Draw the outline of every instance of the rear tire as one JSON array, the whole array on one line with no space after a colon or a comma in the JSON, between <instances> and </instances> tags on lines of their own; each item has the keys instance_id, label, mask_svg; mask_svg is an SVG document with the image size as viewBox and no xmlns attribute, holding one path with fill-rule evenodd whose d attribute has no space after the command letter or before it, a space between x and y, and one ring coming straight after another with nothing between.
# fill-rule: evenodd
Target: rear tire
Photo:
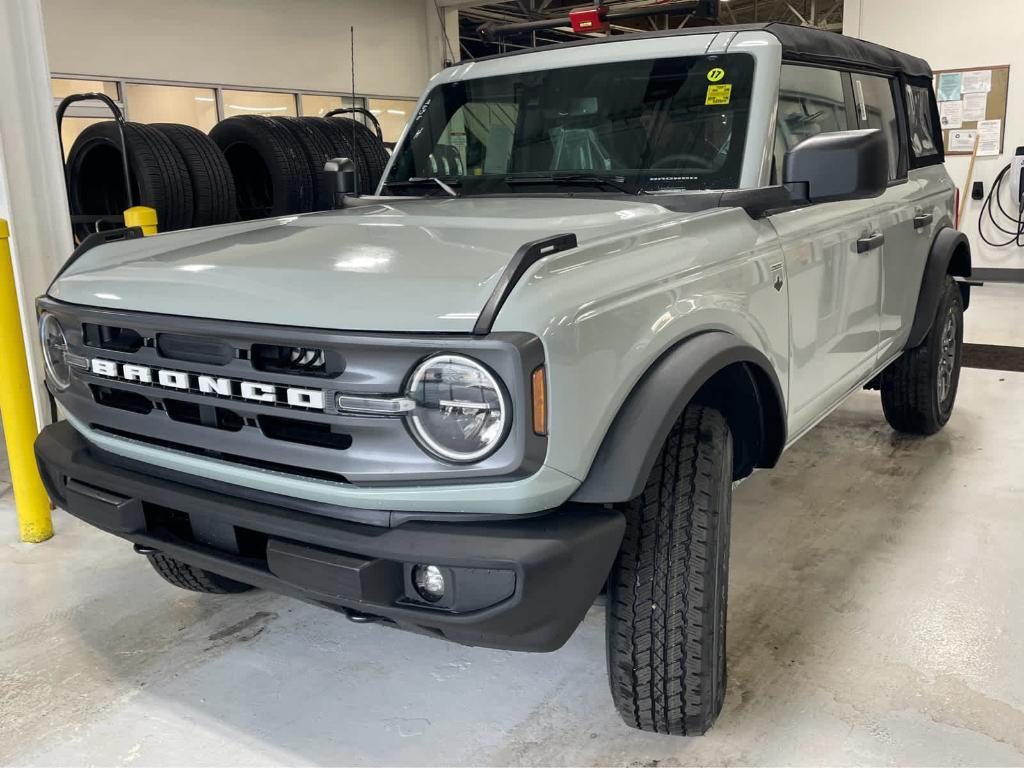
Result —
<instances>
[{"instance_id":1,"label":"rear tire","mask_svg":"<svg viewBox=\"0 0 1024 768\"><path fill-rule=\"evenodd\" d=\"M952 413L957 392L962 359L963 329L963 299L959 288L952 276L947 276L945 286L932 327L925 339L918 347L906 351L882 373L880 383L883 411L888 422L895 430L908 434L929 435L936 433L947 423Z\"/></svg>"},{"instance_id":2,"label":"rear tire","mask_svg":"<svg viewBox=\"0 0 1024 768\"><path fill-rule=\"evenodd\" d=\"M678 735L704 734L717 718L724 700L726 667L725 646L733 448L731 434L722 413L707 407L691 405L671 430L641 496L623 506L627 524L623 543L608 584L607 647L610 688L617 709L626 724L647 731Z\"/></svg>"},{"instance_id":3,"label":"rear tire","mask_svg":"<svg viewBox=\"0 0 1024 768\"><path fill-rule=\"evenodd\" d=\"M191 566L161 553L155 553L147 556L152 567L164 580L177 587L190 591L211 594L237 594L252 590L252 586Z\"/></svg>"}]
</instances>

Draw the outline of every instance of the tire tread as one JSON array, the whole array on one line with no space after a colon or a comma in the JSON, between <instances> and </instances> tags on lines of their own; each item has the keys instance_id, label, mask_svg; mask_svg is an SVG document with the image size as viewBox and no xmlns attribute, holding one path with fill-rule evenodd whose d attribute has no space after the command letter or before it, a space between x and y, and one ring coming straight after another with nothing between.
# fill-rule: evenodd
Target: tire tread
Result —
<instances>
[{"instance_id":1,"label":"tire tread","mask_svg":"<svg viewBox=\"0 0 1024 768\"><path fill-rule=\"evenodd\" d=\"M715 720L722 704L724 669L724 605L731 478L731 440L725 419L716 409L691 405L671 431L642 495L626 506L627 526L620 554L609 584L608 652L610 685L617 708L628 725L644 730L681 735L703 734ZM730 481L723 485L723 472Z\"/></svg>"},{"instance_id":2,"label":"tire tread","mask_svg":"<svg viewBox=\"0 0 1024 768\"><path fill-rule=\"evenodd\" d=\"M147 556L152 567L164 580L177 587L190 591L211 594L236 594L250 591L253 587L204 570L194 567L161 553L155 553Z\"/></svg>"}]
</instances>

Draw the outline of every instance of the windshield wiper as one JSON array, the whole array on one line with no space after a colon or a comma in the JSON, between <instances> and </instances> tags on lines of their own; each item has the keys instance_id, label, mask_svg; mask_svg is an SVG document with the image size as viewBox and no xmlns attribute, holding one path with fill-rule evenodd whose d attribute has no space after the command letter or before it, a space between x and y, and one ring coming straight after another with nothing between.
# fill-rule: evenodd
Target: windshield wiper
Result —
<instances>
[{"instance_id":1,"label":"windshield wiper","mask_svg":"<svg viewBox=\"0 0 1024 768\"><path fill-rule=\"evenodd\" d=\"M632 188L625 183L624 177L618 176L607 176L592 174L571 173L567 174L533 175L529 176L507 176L504 181L510 185L556 185L560 184L573 185L602 186L609 187L626 194L642 194L643 190L639 187Z\"/></svg>"},{"instance_id":2,"label":"windshield wiper","mask_svg":"<svg viewBox=\"0 0 1024 768\"><path fill-rule=\"evenodd\" d=\"M461 181L453 180L446 183L436 176L430 177L412 177L407 180L386 181L384 187L418 187L428 185L436 185L449 195L453 197L459 197L459 194L453 187L461 185Z\"/></svg>"}]
</instances>

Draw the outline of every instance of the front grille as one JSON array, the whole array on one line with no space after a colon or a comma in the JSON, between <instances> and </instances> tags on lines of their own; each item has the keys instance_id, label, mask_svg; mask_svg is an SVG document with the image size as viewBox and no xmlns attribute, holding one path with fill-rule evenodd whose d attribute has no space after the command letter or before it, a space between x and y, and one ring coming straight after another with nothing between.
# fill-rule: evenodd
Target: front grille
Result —
<instances>
[{"instance_id":1,"label":"front grille","mask_svg":"<svg viewBox=\"0 0 1024 768\"><path fill-rule=\"evenodd\" d=\"M337 406L339 395L392 398L403 395L408 375L427 357L442 353L471 355L496 372L507 384L512 403L523 403L529 394L529 372L543 362L539 339L521 334L496 335L492 338L335 332L94 309L40 299L40 309L55 315L63 326L71 354L85 366L74 369L70 388L55 395L66 412L80 423L107 434L268 471L337 482L380 484L470 481L535 471L542 463L546 442L527 431L525 419L514 422L512 435L497 453L474 465L447 465L419 447L402 414L385 417L342 412Z\"/></svg>"},{"instance_id":2,"label":"front grille","mask_svg":"<svg viewBox=\"0 0 1024 768\"><path fill-rule=\"evenodd\" d=\"M91 427L99 432L140 442L157 447L165 448L188 454L226 461L249 467L331 482L348 482L342 474L308 468L296 467L289 464L275 462L179 443L150 436L146 436L95 424Z\"/></svg>"},{"instance_id":3,"label":"front grille","mask_svg":"<svg viewBox=\"0 0 1024 768\"><path fill-rule=\"evenodd\" d=\"M352 437L333 424L309 422L294 419L265 415L260 415L257 420L264 435L271 439L336 450L346 450L352 445Z\"/></svg>"},{"instance_id":4,"label":"front grille","mask_svg":"<svg viewBox=\"0 0 1024 768\"><path fill-rule=\"evenodd\" d=\"M149 414L154 408L153 402L145 396L105 386L90 385L90 389L96 402L106 407L119 409L138 414Z\"/></svg>"},{"instance_id":5,"label":"front grille","mask_svg":"<svg viewBox=\"0 0 1024 768\"><path fill-rule=\"evenodd\" d=\"M164 357L173 360L202 363L221 366L228 365L237 355L236 350L229 344L222 340L162 333L157 336L156 342L158 351Z\"/></svg>"},{"instance_id":6,"label":"front grille","mask_svg":"<svg viewBox=\"0 0 1024 768\"><path fill-rule=\"evenodd\" d=\"M84 323L83 328L83 336L84 342L87 346L119 352L133 353L141 349L144 344L144 339L139 333L131 329L114 326L91 323Z\"/></svg>"},{"instance_id":7,"label":"front grille","mask_svg":"<svg viewBox=\"0 0 1024 768\"><path fill-rule=\"evenodd\" d=\"M245 425L245 420L234 411L211 405L202 405L164 397L162 404L168 415L174 421L233 432L239 432Z\"/></svg>"},{"instance_id":8,"label":"front grille","mask_svg":"<svg viewBox=\"0 0 1024 768\"><path fill-rule=\"evenodd\" d=\"M344 371L344 359L338 352L312 347L254 344L251 350L251 357L253 368L262 371L299 374L330 378L338 376Z\"/></svg>"}]
</instances>

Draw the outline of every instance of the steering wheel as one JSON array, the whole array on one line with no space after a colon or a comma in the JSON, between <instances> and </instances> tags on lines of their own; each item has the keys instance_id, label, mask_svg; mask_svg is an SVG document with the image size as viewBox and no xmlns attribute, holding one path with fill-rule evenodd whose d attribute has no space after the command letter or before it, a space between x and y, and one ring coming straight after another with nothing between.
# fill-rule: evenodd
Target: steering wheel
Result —
<instances>
[{"instance_id":1,"label":"steering wheel","mask_svg":"<svg viewBox=\"0 0 1024 768\"><path fill-rule=\"evenodd\" d=\"M682 153L665 156L652 164L652 169L675 168L680 168L707 171L715 170L712 164L707 158L691 154Z\"/></svg>"}]
</instances>

